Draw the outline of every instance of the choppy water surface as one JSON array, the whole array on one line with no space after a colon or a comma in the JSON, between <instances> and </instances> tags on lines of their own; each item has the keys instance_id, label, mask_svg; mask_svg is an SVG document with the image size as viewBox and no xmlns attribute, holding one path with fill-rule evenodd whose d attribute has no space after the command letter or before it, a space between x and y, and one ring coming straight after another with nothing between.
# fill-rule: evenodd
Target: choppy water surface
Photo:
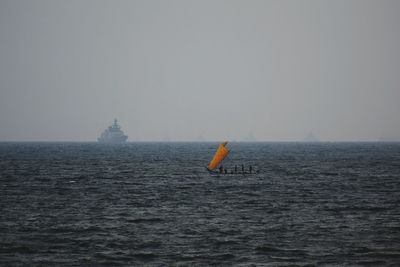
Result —
<instances>
[{"instance_id":1,"label":"choppy water surface","mask_svg":"<svg viewBox=\"0 0 400 267\"><path fill-rule=\"evenodd\" d=\"M400 144L356 143L327 143L319 144L285 143L229 143L232 152L225 164L230 168L235 164L253 164L261 173L253 176L233 175L216 177L208 174L204 168L218 144L212 143L131 143L120 145L104 145L93 143L1 143L0 151L0 265L59 265L77 266L86 265L101 266L136 265L272 265L345 265L398 266L400 262Z\"/></svg>"}]
</instances>

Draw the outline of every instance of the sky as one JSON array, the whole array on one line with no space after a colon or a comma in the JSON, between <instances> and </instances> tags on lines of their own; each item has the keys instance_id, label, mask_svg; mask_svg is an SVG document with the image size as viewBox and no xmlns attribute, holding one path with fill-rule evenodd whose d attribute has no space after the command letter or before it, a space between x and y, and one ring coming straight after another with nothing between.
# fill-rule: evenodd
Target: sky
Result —
<instances>
[{"instance_id":1,"label":"sky","mask_svg":"<svg viewBox=\"0 0 400 267\"><path fill-rule=\"evenodd\" d=\"M252 0L178 0L107 1L97 0L0 0L0 141L95 141L102 131L117 117L129 141L178 141L217 140L302 141L309 133L324 141L355 141L400 140L400 1L379 0L301 0L256 1Z\"/></svg>"}]
</instances>

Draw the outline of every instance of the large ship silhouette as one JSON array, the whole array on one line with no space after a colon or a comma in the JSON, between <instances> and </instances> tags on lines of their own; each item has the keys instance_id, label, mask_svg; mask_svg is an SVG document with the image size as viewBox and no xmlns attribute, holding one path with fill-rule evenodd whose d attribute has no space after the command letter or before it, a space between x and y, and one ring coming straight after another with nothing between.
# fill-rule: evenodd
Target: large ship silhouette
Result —
<instances>
[{"instance_id":1,"label":"large ship silhouette","mask_svg":"<svg viewBox=\"0 0 400 267\"><path fill-rule=\"evenodd\" d=\"M127 141L128 136L124 134L119 125L117 119L114 119L114 123L102 132L101 136L98 139L99 142L106 143L122 143Z\"/></svg>"}]
</instances>

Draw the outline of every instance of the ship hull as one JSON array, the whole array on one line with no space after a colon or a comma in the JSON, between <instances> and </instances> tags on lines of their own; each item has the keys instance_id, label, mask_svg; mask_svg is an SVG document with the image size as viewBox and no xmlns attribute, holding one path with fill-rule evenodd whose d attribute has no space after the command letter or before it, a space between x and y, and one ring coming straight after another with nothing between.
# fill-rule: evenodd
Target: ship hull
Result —
<instances>
[{"instance_id":1,"label":"ship hull","mask_svg":"<svg viewBox=\"0 0 400 267\"><path fill-rule=\"evenodd\" d=\"M126 142L128 137L126 136L121 136L123 137L113 138L98 138L98 142L103 143L124 143Z\"/></svg>"}]
</instances>

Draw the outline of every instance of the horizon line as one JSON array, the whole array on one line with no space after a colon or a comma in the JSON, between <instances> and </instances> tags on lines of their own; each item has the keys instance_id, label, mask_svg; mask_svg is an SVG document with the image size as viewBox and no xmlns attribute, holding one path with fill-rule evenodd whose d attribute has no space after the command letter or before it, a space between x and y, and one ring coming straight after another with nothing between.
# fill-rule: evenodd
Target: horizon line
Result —
<instances>
[{"instance_id":1,"label":"horizon line","mask_svg":"<svg viewBox=\"0 0 400 267\"><path fill-rule=\"evenodd\" d=\"M200 141L196 140L143 140L136 140L117 143L106 143L95 141L89 141L63 140L0 140L0 143L87 143L110 144L116 144L139 143L217 143L222 142L227 140L204 140ZM315 141L293 140L261 140L251 141L233 140L227 142L232 143L308 143L312 144L321 143L399 143L400 140L337 140Z\"/></svg>"}]
</instances>

